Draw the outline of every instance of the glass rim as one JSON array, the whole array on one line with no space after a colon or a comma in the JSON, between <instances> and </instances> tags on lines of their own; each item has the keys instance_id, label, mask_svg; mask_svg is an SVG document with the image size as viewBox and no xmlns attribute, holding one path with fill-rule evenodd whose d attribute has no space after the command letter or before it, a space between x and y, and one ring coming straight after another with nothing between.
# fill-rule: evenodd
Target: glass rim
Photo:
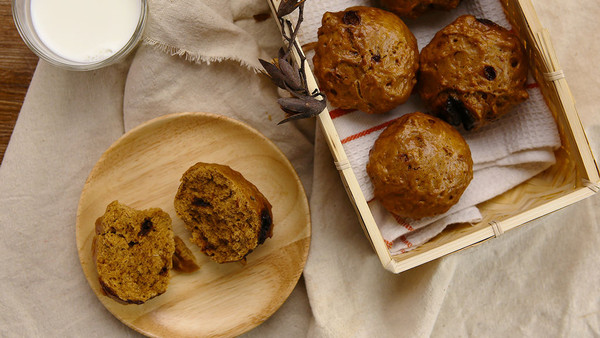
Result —
<instances>
[{"instance_id":1,"label":"glass rim","mask_svg":"<svg viewBox=\"0 0 600 338\"><path fill-rule=\"evenodd\" d=\"M147 14L147 0L139 0L142 6L139 19L135 29L131 37L123 47L108 57L99 60L88 62L83 62L70 60L55 53L51 55L39 48L38 43L32 40L29 35L29 29L23 27L21 16L19 15L16 2L19 0L11 0L11 7L13 19L18 32L24 42L30 50L40 58L54 65L65 69L79 71L86 71L98 69L115 63L123 58L133 50L141 39L145 26ZM31 0L23 0L26 4Z\"/></svg>"}]
</instances>

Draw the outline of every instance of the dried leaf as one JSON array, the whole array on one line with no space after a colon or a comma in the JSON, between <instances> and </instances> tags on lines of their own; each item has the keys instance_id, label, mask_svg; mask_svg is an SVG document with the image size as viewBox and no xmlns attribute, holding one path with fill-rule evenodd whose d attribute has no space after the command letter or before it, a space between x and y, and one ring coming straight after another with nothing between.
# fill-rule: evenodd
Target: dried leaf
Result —
<instances>
[{"instance_id":1,"label":"dried leaf","mask_svg":"<svg viewBox=\"0 0 600 338\"><path fill-rule=\"evenodd\" d=\"M293 97L291 98L281 98L277 100L283 110L290 115L285 119L278 123L280 124L293 120L315 116L321 113L325 109L326 105L326 100L317 100L316 98L309 96L302 96L298 98Z\"/></svg>"},{"instance_id":2,"label":"dried leaf","mask_svg":"<svg viewBox=\"0 0 600 338\"><path fill-rule=\"evenodd\" d=\"M282 18L282 17L291 13L300 5L306 0L282 0L278 8L277 13L278 18Z\"/></svg>"},{"instance_id":3,"label":"dried leaf","mask_svg":"<svg viewBox=\"0 0 600 338\"><path fill-rule=\"evenodd\" d=\"M315 116L308 113L304 113L306 114L298 114L290 115L276 124L280 125L294 120L298 120L312 117Z\"/></svg>"},{"instance_id":4,"label":"dried leaf","mask_svg":"<svg viewBox=\"0 0 600 338\"><path fill-rule=\"evenodd\" d=\"M293 90L297 92L299 91L303 91L303 86L299 76L299 70L291 65L289 62L283 59L279 59L278 62L279 68L285 77L285 83Z\"/></svg>"},{"instance_id":5,"label":"dried leaf","mask_svg":"<svg viewBox=\"0 0 600 338\"><path fill-rule=\"evenodd\" d=\"M280 88L284 89L288 89L286 87L285 81L285 77L284 75L278 67L272 63L269 62L262 59L259 59L259 61L265 70L266 73L270 78L273 83Z\"/></svg>"}]
</instances>

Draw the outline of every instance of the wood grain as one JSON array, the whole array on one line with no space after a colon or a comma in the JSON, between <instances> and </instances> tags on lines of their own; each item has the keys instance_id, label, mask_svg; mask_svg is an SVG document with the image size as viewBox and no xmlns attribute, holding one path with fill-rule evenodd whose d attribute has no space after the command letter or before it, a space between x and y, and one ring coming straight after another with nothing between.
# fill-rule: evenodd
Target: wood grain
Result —
<instances>
[{"instance_id":1,"label":"wood grain","mask_svg":"<svg viewBox=\"0 0 600 338\"><path fill-rule=\"evenodd\" d=\"M10 1L6 0L0 0L0 163L2 163L6 148L9 141L26 93L38 60L37 56L32 53L23 42L17 31L12 17Z\"/></svg>"},{"instance_id":2,"label":"wood grain","mask_svg":"<svg viewBox=\"0 0 600 338\"><path fill-rule=\"evenodd\" d=\"M302 185L289 161L273 143L256 131L235 120L221 116L203 113L183 113L164 116L146 123L127 133L106 151L91 172L82 192L77 214L76 237L80 260L86 277L102 304L114 315L133 329L150 336L236 336L257 326L274 313L288 297L302 273L309 249L311 228L308 204ZM106 206L114 199L137 209L159 207L172 216L174 233L181 237L193 252L201 267L199 271L190 274L174 273L167 292L141 305L122 305L102 294L91 252L95 220L104 213ZM247 256L247 264L237 263L217 264L201 253L197 246L189 242L189 233L174 211L173 199L178 188L181 175L191 166L199 161L225 164L240 172L262 192L272 205L274 225L273 236Z\"/></svg>"}]
</instances>

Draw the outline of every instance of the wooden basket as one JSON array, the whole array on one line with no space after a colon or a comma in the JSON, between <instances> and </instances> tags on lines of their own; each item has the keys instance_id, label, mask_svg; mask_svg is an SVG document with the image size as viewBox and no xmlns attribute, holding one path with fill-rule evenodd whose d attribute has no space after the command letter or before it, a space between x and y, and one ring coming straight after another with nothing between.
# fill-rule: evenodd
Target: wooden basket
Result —
<instances>
[{"instance_id":1,"label":"wooden basket","mask_svg":"<svg viewBox=\"0 0 600 338\"><path fill-rule=\"evenodd\" d=\"M501 0L506 16L521 39L527 52L533 74L548 105L557 123L563 146L555 152L556 164L535 177L497 197L478 205L484 220L474 225L468 224L460 224L449 226L440 234L428 242L408 252L392 256L389 251L364 197L327 109L320 114L318 119L338 170L365 233L385 269L396 274L451 253L473 246L500 235L504 232L590 196L600 190L600 174L575 107L572 95L557 60L548 32L542 26L530 0ZM307 70L308 86L311 91L317 88L316 80L311 72ZM267 0L275 17L280 0ZM294 54L296 62L300 62L300 55Z\"/></svg>"}]
</instances>

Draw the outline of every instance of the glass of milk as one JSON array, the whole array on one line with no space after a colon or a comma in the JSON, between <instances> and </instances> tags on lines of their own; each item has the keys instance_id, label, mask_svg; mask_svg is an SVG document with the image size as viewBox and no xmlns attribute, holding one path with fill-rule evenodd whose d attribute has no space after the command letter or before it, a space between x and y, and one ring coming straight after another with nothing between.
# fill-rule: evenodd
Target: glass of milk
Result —
<instances>
[{"instance_id":1,"label":"glass of milk","mask_svg":"<svg viewBox=\"0 0 600 338\"><path fill-rule=\"evenodd\" d=\"M57 66L72 70L93 70L112 64L120 60L135 48L141 37L145 22L147 10L147 0L12 0L12 10L16 26L21 36L30 49L41 58Z\"/></svg>"}]
</instances>

